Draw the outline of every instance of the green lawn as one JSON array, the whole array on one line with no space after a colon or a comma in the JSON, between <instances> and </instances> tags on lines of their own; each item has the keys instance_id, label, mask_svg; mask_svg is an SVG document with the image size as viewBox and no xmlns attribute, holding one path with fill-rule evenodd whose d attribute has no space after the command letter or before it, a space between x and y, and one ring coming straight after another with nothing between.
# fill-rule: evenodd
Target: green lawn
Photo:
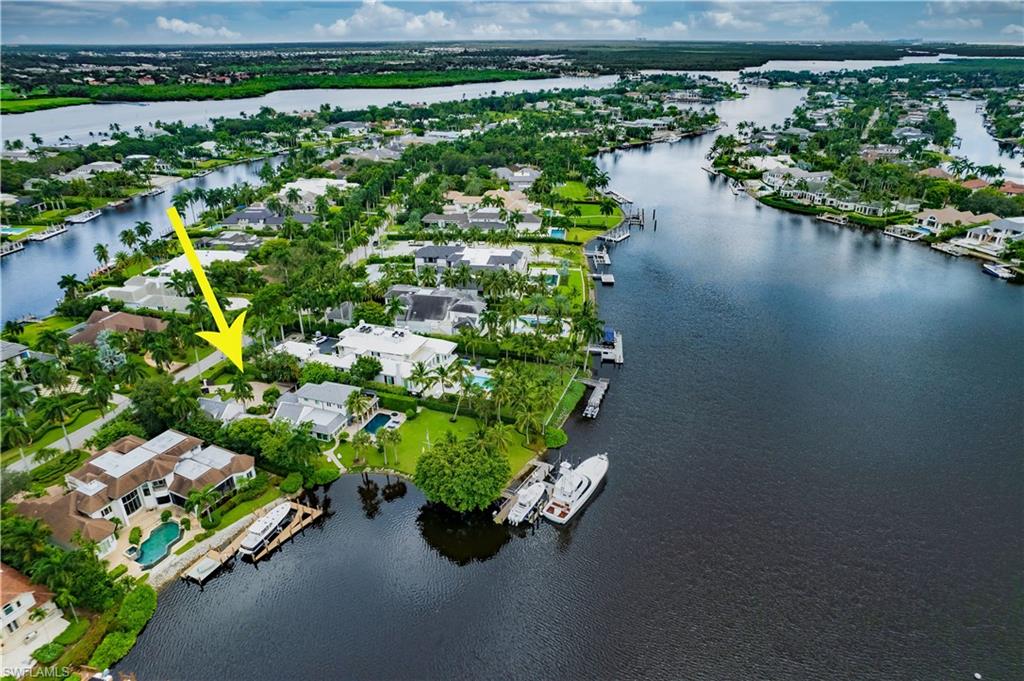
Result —
<instances>
[{"instance_id":1,"label":"green lawn","mask_svg":"<svg viewBox=\"0 0 1024 681\"><path fill-rule=\"evenodd\" d=\"M429 437L430 442L435 442L450 430L460 437L474 433L477 429L477 420L467 417L461 416L452 424L449 414L423 409L415 419L406 422L398 429L403 438L397 449L398 461L394 462L394 454L389 450L387 467L410 475L414 475L416 464ZM512 475L515 475L527 461L536 456L536 452L529 449L523 444L521 435L516 434L517 441L509 449L508 456ZM354 450L350 443L342 443L335 452L347 468L353 468ZM385 468L384 456L375 450L367 455L367 466L371 468Z\"/></svg>"},{"instance_id":2,"label":"green lawn","mask_svg":"<svg viewBox=\"0 0 1024 681\"><path fill-rule=\"evenodd\" d=\"M58 426L54 426L45 432L40 438L24 448L25 455L31 454L58 441L63 441L63 430ZM77 417L67 424L68 435L101 417L99 409L87 409L80 412ZM22 454L17 448L11 448L0 454L0 463L6 465L21 458Z\"/></svg>"},{"instance_id":3,"label":"green lawn","mask_svg":"<svg viewBox=\"0 0 1024 681\"><path fill-rule=\"evenodd\" d=\"M8 114L23 113L47 109L90 103L92 99L79 97L45 97L26 99L8 99L6 94L0 102L0 114Z\"/></svg>"},{"instance_id":4,"label":"green lawn","mask_svg":"<svg viewBox=\"0 0 1024 681\"><path fill-rule=\"evenodd\" d=\"M591 195L584 183L577 181L569 181L555 189L556 193L564 198L577 201L587 199Z\"/></svg>"},{"instance_id":5,"label":"green lawn","mask_svg":"<svg viewBox=\"0 0 1024 681\"><path fill-rule=\"evenodd\" d=\"M227 527L238 520L269 503L275 499L281 496L280 489L275 486L271 486L260 496L255 499L241 503L236 506L223 515L219 524L216 529L221 529Z\"/></svg>"},{"instance_id":6,"label":"green lawn","mask_svg":"<svg viewBox=\"0 0 1024 681\"><path fill-rule=\"evenodd\" d=\"M26 325L20 337L20 341L30 346L33 346L38 336L44 331L49 329L62 330L69 328L77 323L74 319L58 316L50 316L38 322Z\"/></svg>"}]
</instances>

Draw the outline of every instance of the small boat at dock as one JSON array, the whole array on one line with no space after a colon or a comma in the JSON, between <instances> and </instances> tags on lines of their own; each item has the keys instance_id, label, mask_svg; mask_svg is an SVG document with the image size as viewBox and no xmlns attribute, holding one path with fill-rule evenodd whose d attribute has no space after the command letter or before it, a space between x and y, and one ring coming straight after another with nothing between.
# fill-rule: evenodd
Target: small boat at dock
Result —
<instances>
[{"instance_id":1,"label":"small boat at dock","mask_svg":"<svg viewBox=\"0 0 1024 681\"><path fill-rule=\"evenodd\" d=\"M574 468L567 462L561 462L559 469L560 473L554 485L551 497L542 511L544 517L558 524L564 524L570 521L588 502L605 476L609 467L607 454L601 454L587 459Z\"/></svg>"},{"instance_id":2,"label":"small boat at dock","mask_svg":"<svg viewBox=\"0 0 1024 681\"><path fill-rule=\"evenodd\" d=\"M508 515L507 521L513 525L517 525L527 519L545 494L547 489L544 483L539 481L528 485L520 492L517 495L517 501Z\"/></svg>"},{"instance_id":3,"label":"small boat at dock","mask_svg":"<svg viewBox=\"0 0 1024 681\"><path fill-rule=\"evenodd\" d=\"M1005 280L1013 279L1015 275L1013 271L1010 268L1000 264L992 263L987 263L983 265L983 271L987 274Z\"/></svg>"},{"instance_id":4,"label":"small boat at dock","mask_svg":"<svg viewBox=\"0 0 1024 681\"><path fill-rule=\"evenodd\" d=\"M248 529L247 533L239 548L239 553L243 556L252 556L256 554L271 541L284 524L291 510L290 504L282 503L272 509L265 515L253 522Z\"/></svg>"}]
</instances>

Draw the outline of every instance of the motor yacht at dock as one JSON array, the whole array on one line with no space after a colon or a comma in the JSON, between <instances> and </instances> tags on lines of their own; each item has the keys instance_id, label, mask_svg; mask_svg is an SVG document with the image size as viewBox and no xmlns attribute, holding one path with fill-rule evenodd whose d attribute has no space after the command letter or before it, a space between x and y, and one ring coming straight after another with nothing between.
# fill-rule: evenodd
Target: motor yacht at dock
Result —
<instances>
[{"instance_id":1,"label":"motor yacht at dock","mask_svg":"<svg viewBox=\"0 0 1024 681\"><path fill-rule=\"evenodd\" d=\"M284 524L291 510L289 504L282 503L272 509L265 515L255 521L249 528L246 535L239 548L239 553L243 556L252 556L264 548L273 538Z\"/></svg>"},{"instance_id":2,"label":"motor yacht at dock","mask_svg":"<svg viewBox=\"0 0 1024 681\"><path fill-rule=\"evenodd\" d=\"M513 525L517 525L527 519L546 493L546 485L542 482L535 482L525 487L518 495L516 503L508 515L507 522Z\"/></svg>"},{"instance_id":3,"label":"motor yacht at dock","mask_svg":"<svg viewBox=\"0 0 1024 681\"><path fill-rule=\"evenodd\" d=\"M565 524L579 512L591 497L606 474L609 466L607 454L600 454L587 459L574 468L567 462L561 462L559 469L559 475L554 485L551 497L542 511L543 516L557 524Z\"/></svg>"}]
</instances>

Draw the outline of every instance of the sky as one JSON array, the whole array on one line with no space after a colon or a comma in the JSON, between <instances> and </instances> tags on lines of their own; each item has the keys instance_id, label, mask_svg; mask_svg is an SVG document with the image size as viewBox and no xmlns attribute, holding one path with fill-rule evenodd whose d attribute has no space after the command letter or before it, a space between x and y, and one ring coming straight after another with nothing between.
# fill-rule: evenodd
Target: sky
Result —
<instances>
[{"instance_id":1,"label":"sky","mask_svg":"<svg viewBox=\"0 0 1024 681\"><path fill-rule=\"evenodd\" d=\"M1024 0L1012 2L978 0L789 2L710 0L694 2L619 0L565 0L560 2L472 0L457 2L394 2L386 0L261 2L127 0L0 0L0 39L4 45L37 43L141 45L274 42L321 42L565 39L735 40L767 40L858 41L908 39L966 42L1024 44Z\"/></svg>"}]
</instances>

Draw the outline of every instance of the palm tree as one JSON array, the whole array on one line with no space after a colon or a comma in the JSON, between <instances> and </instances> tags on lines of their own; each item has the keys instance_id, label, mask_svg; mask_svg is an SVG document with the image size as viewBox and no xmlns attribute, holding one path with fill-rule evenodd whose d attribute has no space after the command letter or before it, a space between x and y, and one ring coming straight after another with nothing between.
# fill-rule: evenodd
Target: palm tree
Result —
<instances>
[{"instance_id":1,"label":"palm tree","mask_svg":"<svg viewBox=\"0 0 1024 681\"><path fill-rule=\"evenodd\" d=\"M0 419L0 431L2 431L4 447L18 447L20 455L24 458L24 447L31 444L33 437L33 431L28 426L24 418L16 413L9 408Z\"/></svg>"},{"instance_id":2,"label":"palm tree","mask_svg":"<svg viewBox=\"0 0 1024 681\"><path fill-rule=\"evenodd\" d=\"M134 232L144 243L148 243L149 238L152 233L152 224L148 221L137 221L134 226Z\"/></svg>"},{"instance_id":3,"label":"palm tree","mask_svg":"<svg viewBox=\"0 0 1024 681\"><path fill-rule=\"evenodd\" d=\"M135 232L130 229L124 229L119 234L119 240L129 251L133 251L135 246L138 242L138 238Z\"/></svg>"},{"instance_id":4,"label":"palm tree","mask_svg":"<svg viewBox=\"0 0 1024 681\"><path fill-rule=\"evenodd\" d=\"M424 362L421 361L414 363L410 374L408 382L414 386L420 394L426 392L437 383L437 376L427 366Z\"/></svg>"},{"instance_id":5,"label":"palm tree","mask_svg":"<svg viewBox=\"0 0 1024 681\"><path fill-rule=\"evenodd\" d=\"M215 490L213 484L209 484L201 489L193 489L189 491L184 507L187 511L194 512L198 515L205 512L208 520L212 521L212 507L220 497L220 493Z\"/></svg>"},{"instance_id":6,"label":"palm tree","mask_svg":"<svg viewBox=\"0 0 1024 681\"><path fill-rule=\"evenodd\" d=\"M51 328L43 330L36 338L35 348L44 352L51 353L59 357L65 355L69 349L67 338L63 332Z\"/></svg>"},{"instance_id":7,"label":"palm tree","mask_svg":"<svg viewBox=\"0 0 1024 681\"><path fill-rule=\"evenodd\" d=\"M537 431L543 426L541 419L541 415L532 404L526 404L516 415L516 428L523 432L527 444L531 441L530 436L531 430Z\"/></svg>"},{"instance_id":8,"label":"palm tree","mask_svg":"<svg viewBox=\"0 0 1024 681\"><path fill-rule=\"evenodd\" d=\"M387 465L387 449L390 444L393 448L394 460L398 464L398 452L397 447L400 443L402 439L401 433L396 429L385 428L378 432L376 437L379 443L383 446L385 454L385 465Z\"/></svg>"},{"instance_id":9,"label":"palm tree","mask_svg":"<svg viewBox=\"0 0 1024 681\"><path fill-rule=\"evenodd\" d=\"M146 378L148 374L145 363L137 357L131 355L120 369L120 380L130 386L134 386Z\"/></svg>"},{"instance_id":10,"label":"palm tree","mask_svg":"<svg viewBox=\"0 0 1024 681\"><path fill-rule=\"evenodd\" d=\"M83 284L83 282L79 280L75 274L65 274L59 279L58 286L63 290L64 290L67 297L72 299L76 297L77 292Z\"/></svg>"},{"instance_id":11,"label":"palm tree","mask_svg":"<svg viewBox=\"0 0 1024 681\"><path fill-rule=\"evenodd\" d=\"M245 373L241 371L235 371L231 376L230 384L232 396L244 404L252 398L254 393L251 385Z\"/></svg>"},{"instance_id":12,"label":"palm tree","mask_svg":"<svg viewBox=\"0 0 1024 681\"><path fill-rule=\"evenodd\" d=\"M64 403L63 399L59 396L49 396L51 397L40 398L37 402L36 407L41 416L48 422L60 425L63 432L68 451L73 450L66 426L66 422L69 417L70 413Z\"/></svg>"},{"instance_id":13,"label":"palm tree","mask_svg":"<svg viewBox=\"0 0 1024 681\"><path fill-rule=\"evenodd\" d=\"M101 374L96 374L88 385L85 395L88 404L100 410L101 415L105 415L107 407L114 392L112 383L109 378Z\"/></svg>"},{"instance_id":14,"label":"palm tree","mask_svg":"<svg viewBox=\"0 0 1024 681\"><path fill-rule=\"evenodd\" d=\"M371 436L364 430L360 430L353 436L352 443L354 451L354 464L359 465L365 463L365 451L371 447Z\"/></svg>"},{"instance_id":15,"label":"palm tree","mask_svg":"<svg viewBox=\"0 0 1024 681\"><path fill-rule=\"evenodd\" d=\"M360 420L368 409L371 401L369 397L365 395L359 390L355 390L348 395L345 403L346 409L351 417L356 421Z\"/></svg>"},{"instance_id":16,"label":"palm tree","mask_svg":"<svg viewBox=\"0 0 1024 681\"><path fill-rule=\"evenodd\" d=\"M165 371L165 365L169 367L172 360L173 355L167 335L153 335L151 340L147 343L150 356L161 371Z\"/></svg>"},{"instance_id":17,"label":"palm tree","mask_svg":"<svg viewBox=\"0 0 1024 681\"><path fill-rule=\"evenodd\" d=\"M0 377L0 391L5 407L12 409L23 415L26 408L29 407L35 398L35 389L33 385L26 381L18 380L6 374Z\"/></svg>"},{"instance_id":18,"label":"palm tree","mask_svg":"<svg viewBox=\"0 0 1024 681\"><path fill-rule=\"evenodd\" d=\"M59 589L68 585L72 572L73 553L61 550L50 550L32 563L28 570L30 577L35 581L43 583L51 589Z\"/></svg>"},{"instance_id":19,"label":"palm tree","mask_svg":"<svg viewBox=\"0 0 1024 681\"><path fill-rule=\"evenodd\" d=\"M74 606L78 601L67 587L62 586L57 588L54 599L54 601L61 609L70 609L74 620L77 621L78 619Z\"/></svg>"},{"instance_id":20,"label":"palm tree","mask_svg":"<svg viewBox=\"0 0 1024 681\"><path fill-rule=\"evenodd\" d=\"M98 242L93 248L93 252L98 261L101 266L105 267L109 261L110 257L107 245Z\"/></svg>"}]
</instances>

